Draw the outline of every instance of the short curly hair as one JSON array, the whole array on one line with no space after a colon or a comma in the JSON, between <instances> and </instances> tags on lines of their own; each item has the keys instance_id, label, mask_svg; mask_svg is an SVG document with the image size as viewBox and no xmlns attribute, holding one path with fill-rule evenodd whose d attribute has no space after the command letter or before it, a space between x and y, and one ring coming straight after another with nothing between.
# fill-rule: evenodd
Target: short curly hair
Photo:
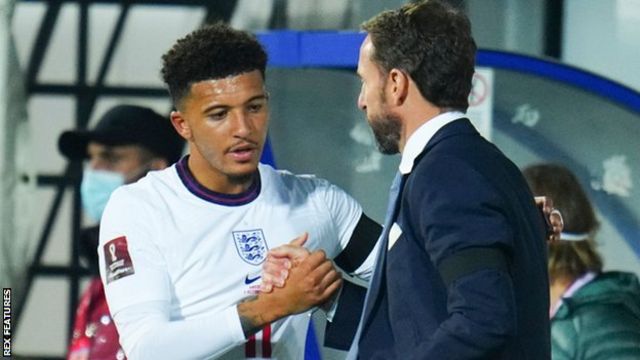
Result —
<instances>
[{"instance_id":1,"label":"short curly hair","mask_svg":"<svg viewBox=\"0 0 640 360\"><path fill-rule=\"evenodd\" d=\"M223 78L256 70L260 71L264 80L267 59L267 55L264 49L253 35L247 32L234 29L223 23L219 23L206 26L196 30L178 40L168 52L162 56L163 66L161 73L166 84L175 106L179 106L184 97L189 93L192 84L200 81Z\"/></svg>"}]
</instances>

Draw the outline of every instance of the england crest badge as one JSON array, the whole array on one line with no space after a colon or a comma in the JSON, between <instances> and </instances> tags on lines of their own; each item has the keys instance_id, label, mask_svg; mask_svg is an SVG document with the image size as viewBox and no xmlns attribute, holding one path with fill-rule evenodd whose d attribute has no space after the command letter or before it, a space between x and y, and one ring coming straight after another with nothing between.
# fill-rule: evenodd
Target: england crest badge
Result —
<instances>
[{"instance_id":1,"label":"england crest badge","mask_svg":"<svg viewBox=\"0 0 640 360\"><path fill-rule=\"evenodd\" d=\"M256 230L238 231L232 232L236 249L241 258L246 262L253 265L258 265L265 261L268 249L265 238L261 229Z\"/></svg>"}]
</instances>

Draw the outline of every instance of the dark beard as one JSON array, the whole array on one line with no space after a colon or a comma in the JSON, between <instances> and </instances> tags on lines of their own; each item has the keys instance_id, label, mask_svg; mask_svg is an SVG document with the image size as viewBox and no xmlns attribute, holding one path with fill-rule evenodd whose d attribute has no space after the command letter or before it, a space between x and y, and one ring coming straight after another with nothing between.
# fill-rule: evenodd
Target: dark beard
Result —
<instances>
[{"instance_id":1,"label":"dark beard","mask_svg":"<svg viewBox=\"0 0 640 360\"><path fill-rule=\"evenodd\" d=\"M377 146L380 152L387 155L390 155L399 153L399 144L401 129L401 124L399 119L386 113L386 116L377 118L369 122L375 137Z\"/></svg>"}]
</instances>

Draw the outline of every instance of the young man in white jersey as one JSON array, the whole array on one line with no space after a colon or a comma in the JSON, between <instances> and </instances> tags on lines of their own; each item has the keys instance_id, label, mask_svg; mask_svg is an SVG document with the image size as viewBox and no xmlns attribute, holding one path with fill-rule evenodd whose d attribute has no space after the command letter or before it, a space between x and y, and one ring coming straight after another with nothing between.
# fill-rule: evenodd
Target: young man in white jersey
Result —
<instances>
[{"instance_id":1,"label":"young man in white jersey","mask_svg":"<svg viewBox=\"0 0 640 360\"><path fill-rule=\"evenodd\" d=\"M299 359L304 358L304 343L309 317L302 313L329 300L339 288L342 280L328 259L333 259L344 270L366 279L372 267L373 249L381 227L364 215L357 202L341 190L324 180L281 172L259 163L268 130L268 96L264 83L266 54L253 36L219 24L197 30L179 40L164 56L163 76L177 110L171 113L171 121L177 132L188 142L190 154L168 169L152 173L136 183L122 187L113 194L102 218L99 249L100 268L109 306L120 334L120 341L129 359L192 359L213 358L232 359L255 358ZM267 293L260 293L261 268L269 249L282 245L307 231L309 235L305 245L312 253L288 272L287 285Z\"/></svg>"},{"instance_id":2,"label":"young man in white jersey","mask_svg":"<svg viewBox=\"0 0 640 360\"><path fill-rule=\"evenodd\" d=\"M184 141L167 121L165 117L146 107L124 104L115 106L102 115L95 127L89 130L81 129L69 130L62 133L58 140L59 151L70 160L85 161L80 189L83 209L88 218L94 221L100 220L109 197L114 190L123 184L132 183L145 176L148 171L164 169L180 159L184 149ZM72 336L67 356L67 360L124 359L124 354L119 344L117 332L110 315L98 269L98 256L96 252L99 234L99 224L81 229L79 246L81 250L81 257L85 260L92 278L78 303Z\"/></svg>"}]
</instances>

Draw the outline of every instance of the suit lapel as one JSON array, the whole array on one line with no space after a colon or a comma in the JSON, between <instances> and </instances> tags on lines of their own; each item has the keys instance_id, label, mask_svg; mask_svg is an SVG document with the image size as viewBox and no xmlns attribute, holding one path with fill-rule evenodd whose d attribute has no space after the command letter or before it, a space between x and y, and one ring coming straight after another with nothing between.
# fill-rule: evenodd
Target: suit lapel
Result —
<instances>
[{"instance_id":1,"label":"suit lapel","mask_svg":"<svg viewBox=\"0 0 640 360\"><path fill-rule=\"evenodd\" d=\"M406 175L397 180L397 186L395 190L392 186L390 193L389 204L383 232L380 238L380 245L374 272L365 301L362 326L364 331L370 320L370 314L375 305L379 300L381 293L381 288L386 275L386 262L388 242L389 232L397 216L401 201L403 187L407 177Z\"/></svg>"}]
</instances>

